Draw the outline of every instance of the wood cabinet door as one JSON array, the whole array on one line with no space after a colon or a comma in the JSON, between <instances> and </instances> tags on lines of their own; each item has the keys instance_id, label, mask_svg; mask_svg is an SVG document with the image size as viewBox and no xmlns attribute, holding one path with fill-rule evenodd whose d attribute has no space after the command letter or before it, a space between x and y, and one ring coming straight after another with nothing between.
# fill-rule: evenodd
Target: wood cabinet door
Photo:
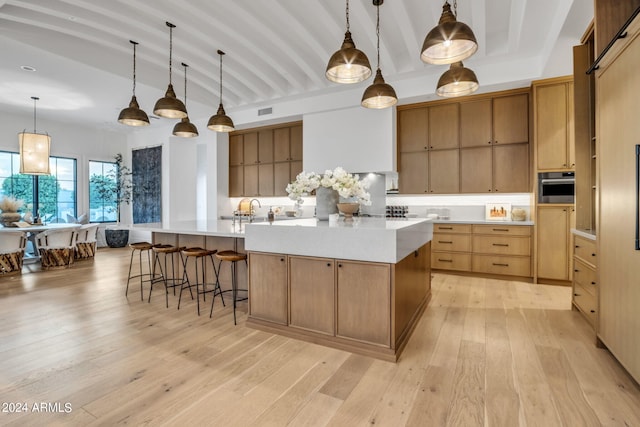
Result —
<instances>
[{"instance_id":1,"label":"wood cabinet door","mask_svg":"<svg viewBox=\"0 0 640 427\"><path fill-rule=\"evenodd\" d=\"M229 197L238 197L244 195L244 168L241 166L229 166Z\"/></svg>"},{"instance_id":2,"label":"wood cabinet door","mask_svg":"<svg viewBox=\"0 0 640 427\"><path fill-rule=\"evenodd\" d=\"M407 110L402 110L398 112L398 143L400 152L408 152L424 150L428 150L428 110L425 106L424 108L419 108Z\"/></svg>"},{"instance_id":3,"label":"wood cabinet door","mask_svg":"<svg viewBox=\"0 0 640 427\"><path fill-rule=\"evenodd\" d=\"M493 188L492 177L493 168L492 149L491 145L485 147L465 148L460 150L460 193L486 193L491 192Z\"/></svg>"},{"instance_id":4,"label":"wood cabinet door","mask_svg":"<svg viewBox=\"0 0 640 427\"><path fill-rule=\"evenodd\" d=\"M229 137L229 165L234 166L243 165L243 135L233 135Z\"/></svg>"},{"instance_id":5,"label":"wood cabinet door","mask_svg":"<svg viewBox=\"0 0 640 427\"><path fill-rule=\"evenodd\" d=\"M460 193L459 176L459 149L452 149L450 150L435 150L429 152L429 192L439 194Z\"/></svg>"},{"instance_id":6,"label":"wood cabinet door","mask_svg":"<svg viewBox=\"0 0 640 427\"><path fill-rule=\"evenodd\" d=\"M290 128L279 128L273 130L274 154L274 162L289 161L291 157L290 152Z\"/></svg>"},{"instance_id":7,"label":"wood cabinet door","mask_svg":"<svg viewBox=\"0 0 640 427\"><path fill-rule=\"evenodd\" d=\"M253 197L255 196L259 196L258 179L259 172L258 169L258 165L251 165L247 166L244 166L244 175L243 173L244 181L244 187L243 196Z\"/></svg>"},{"instance_id":8,"label":"wood cabinet door","mask_svg":"<svg viewBox=\"0 0 640 427\"><path fill-rule=\"evenodd\" d=\"M487 146L492 144L492 99L485 99L477 101L466 102L460 103L460 143L461 147Z\"/></svg>"},{"instance_id":9,"label":"wood cabinet door","mask_svg":"<svg viewBox=\"0 0 640 427\"><path fill-rule=\"evenodd\" d=\"M290 177L290 162L282 162L278 163L274 163L273 167L274 169L274 196L286 196L286 186L292 181Z\"/></svg>"},{"instance_id":10,"label":"wood cabinet door","mask_svg":"<svg viewBox=\"0 0 640 427\"><path fill-rule=\"evenodd\" d=\"M331 259L298 257L292 256L289 260L289 275L290 279L289 292L290 303L289 318L289 325L333 336L335 332L335 260Z\"/></svg>"},{"instance_id":11,"label":"wood cabinet door","mask_svg":"<svg viewBox=\"0 0 640 427\"><path fill-rule=\"evenodd\" d=\"M422 151L424 152L400 153L400 158L399 177L398 181L399 185L399 192L403 194L423 194L428 193L428 151Z\"/></svg>"},{"instance_id":12,"label":"wood cabinet door","mask_svg":"<svg viewBox=\"0 0 640 427\"><path fill-rule=\"evenodd\" d=\"M298 125L290 127L290 161L302 161L303 153L303 129L302 125Z\"/></svg>"},{"instance_id":13,"label":"wood cabinet door","mask_svg":"<svg viewBox=\"0 0 640 427\"><path fill-rule=\"evenodd\" d=\"M390 347L391 328L390 307L391 301L390 264L366 263L338 260L337 265L337 324L336 335L342 337Z\"/></svg>"},{"instance_id":14,"label":"wood cabinet door","mask_svg":"<svg viewBox=\"0 0 640 427\"><path fill-rule=\"evenodd\" d=\"M258 136L258 163L270 163L274 161L273 131L271 129L259 131Z\"/></svg>"},{"instance_id":15,"label":"wood cabinet door","mask_svg":"<svg viewBox=\"0 0 640 427\"><path fill-rule=\"evenodd\" d=\"M450 149L459 147L459 104L456 103L435 106L429 108L429 149Z\"/></svg>"},{"instance_id":16,"label":"wood cabinet door","mask_svg":"<svg viewBox=\"0 0 640 427\"><path fill-rule=\"evenodd\" d=\"M493 174L494 185L493 190L496 192L508 193L519 192L531 192L533 188L529 185L530 173L530 168L529 153L530 149L529 144L511 144L502 146L498 145L493 147L493 163L494 167Z\"/></svg>"},{"instance_id":17,"label":"wood cabinet door","mask_svg":"<svg viewBox=\"0 0 640 427\"><path fill-rule=\"evenodd\" d=\"M244 165L250 165L257 164L259 159L258 154L258 132L251 132L243 135L244 143Z\"/></svg>"},{"instance_id":18,"label":"wood cabinet door","mask_svg":"<svg viewBox=\"0 0 640 427\"><path fill-rule=\"evenodd\" d=\"M288 295L287 282L287 259L286 255L276 254L268 254L250 253L248 261L249 271L249 293L250 297L249 306L249 316L255 318L269 321L285 325L287 324Z\"/></svg>"},{"instance_id":19,"label":"wood cabinet door","mask_svg":"<svg viewBox=\"0 0 640 427\"><path fill-rule=\"evenodd\" d=\"M527 93L493 98L493 140L494 144L505 144L529 142L529 97Z\"/></svg>"},{"instance_id":20,"label":"wood cabinet door","mask_svg":"<svg viewBox=\"0 0 640 427\"><path fill-rule=\"evenodd\" d=\"M297 175L303 171L302 165L302 161L294 161L290 162L290 177L289 182L292 182L296 179Z\"/></svg>"},{"instance_id":21,"label":"wood cabinet door","mask_svg":"<svg viewBox=\"0 0 640 427\"><path fill-rule=\"evenodd\" d=\"M274 163L269 163L267 164L258 164L258 195L263 196L274 196Z\"/></svg>"},{"instance_id":22,"label":"wood cabinet door","mask_svg":"<svg viewBox=\"0 0 640 427\"><path fill-rule=\"evenodd\" d=\"M569 280L569 213L570 207L564 206L538 206L537 213L537 276L541 278L559 280Z\"/></svg>"},{"instance_id":23,"label":"wood cabinet door","mask_svg":"<svg viewBox=\"0 0 640 427\"><path fill-rule=\"evenodd\" d=\"M568 111L569 100L566 82L535 87L536 113L535 125L536 131L537 166L540 170L563 169L569 168L568 159L568 126L569 122Z\"/></svg>"}]
</instances>

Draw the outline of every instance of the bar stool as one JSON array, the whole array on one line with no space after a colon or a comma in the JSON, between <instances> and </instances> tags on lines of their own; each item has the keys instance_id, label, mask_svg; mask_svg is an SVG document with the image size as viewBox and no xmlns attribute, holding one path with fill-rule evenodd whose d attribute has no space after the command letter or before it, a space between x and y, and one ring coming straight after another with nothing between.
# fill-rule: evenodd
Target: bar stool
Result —
<instances>
[{"instance_id":1,"label":"bar stool","mask_svg":"<svg viewBox=\"0 0 640 427\"><path fill-rule=\"evenodd\" d=\"M155 261L152 266L151 260L151 256L150 254L154 245L147 242L130 243L131 253L128 277L125 295L126 297L128 294L129 284L131 279L140 278L140 286L141 300L144 301L143 292L143 282L149 282L151 283L155 280L160 279L160 275L155 274ZM138 258L139 274L135 275L131 275L134 256L137 250L138 254ZM144 271L142 260L142 255L143 251L147 256L147 261L148 269L146 274Z\"/></svg>"},{"instance_id":2,"label":"bar stool","mask_svg":"<svg viewBox=\"0 0 640 427\"><path fill-rule=\"evenodd\" d=\"M183 257L183 265L184 269L183 278L181 286L178 305L178 309L180 308L182 292L187 287L193 300L193 295L191 288L195 286L196 290L197 308L198 315L200 315L200 300L199 296L203 294L203 301L206 301L206 293L213 293L212 306L215 301L215 296L220 295L224 306L224 300L217 280L212 290L206 290L205 258L209 258L214 271L216 279L218 275L213 257L217 250L210 250L197 247L192 248L182 249L181 253ZM195 283L192 284L187 271L188 263L190 258L194 258L195 272ZM200 265L202 280L203 281L199 282L200 276L198 272L198 261L200 261Z\"/></svg>"},{"instance_id":3,"label":"bar stool","mask_svg":"<svg viewBox=\"0 0 640 427\"><path fill-rule=\"evenodd\" d=\"M168 244L159 244L152 247L152 249L155 255L154 258L154 267L157 262L160 269L161 280L155 280L151 282L151 285L148 300L150 302L153 285L161 281L165 285L165 292L166 306L168 309L168 302L169 288L173 288L174 297L176 293L175 287L182 286L184 279L184 273L182 277L176 276L175 259L175 254L178 254L182 265L184 265L184 261L182 255L182 250L186 249L185 247L181 247ZM167 262L168 257L170 259L171 277L167 277L169 272ZM160 259L160 254L162 254L165 262L163 264Z\"/></svg>"},{"instance_id":4,"label":"bar stool","mask_svg":"<svg viewBox=\"0 0 640 427\"><path fill-rule=\"evenodd\" d=\"M237 324L236 317L236 303L239 301L243 301L248 299L248 297L237 299L237 291L247 291L247 289L237 289L236 263L243 260L247 266L247 254L229 250L217 252L215 255L219 261L216 279L216 287L220 289L219 279L219 275L221 271L222 263L224 261L230 262L232 286L231 290L222 291L222 293L232 291L233 303L234 326ZM210 317L212 316L213 308L213 302L212 304L210 313Z\"/></svg>"}]
</instances>

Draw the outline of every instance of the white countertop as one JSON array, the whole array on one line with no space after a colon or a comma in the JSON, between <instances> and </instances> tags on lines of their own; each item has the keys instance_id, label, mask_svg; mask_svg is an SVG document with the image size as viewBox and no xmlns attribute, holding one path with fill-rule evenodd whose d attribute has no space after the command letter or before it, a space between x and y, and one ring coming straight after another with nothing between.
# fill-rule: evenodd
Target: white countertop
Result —
<instances>
[{"instance_id":1,"label":"white countertop","mask_svg":"<svg viewBox=\"0 0 640 427\"><path fill-rule=\"evenodd\" d=\"M396 263L431 240L433 232L433 223L427 219L415 219L355 218L349 222L341 218L337 222L324 221L312 218L284 221L253 223L245 226L245 250L252 251L355 260L390 263Z\"/></svg>"},{"instance_id":2,"label":"white countertop","mask_svg":"<svg viewBox=\"0 0 640 427\"><path fill-rule=\"evenodd\" d=\"M574 229L572 227L571 232L575 235L577 235L590 240L596 241L596 236L594 230L590 230Z\"/></svg>"},{"instance_id":3,"label":"white countertop","mask_svg":"<svg viewBox=\"0 0 640 427\"><path fill-rule=\"evenodd\" d=\"M138 224L130 226L131 230L147 231L161 233L168 233L224 237L245 238L245 228L246 222L241 223L237 221L234 223L230 220L206 220L202 221L194 220L188 221L175 221L168 223L160 223Z\"/></svg>"}]
</instances>

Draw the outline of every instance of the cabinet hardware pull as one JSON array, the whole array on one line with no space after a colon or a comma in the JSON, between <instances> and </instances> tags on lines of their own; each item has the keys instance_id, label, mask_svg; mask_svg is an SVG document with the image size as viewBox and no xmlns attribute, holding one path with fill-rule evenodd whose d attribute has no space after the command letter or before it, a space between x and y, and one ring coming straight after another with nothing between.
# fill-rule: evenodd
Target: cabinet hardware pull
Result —
<instances>
[{"instance_id":1,"label":"cabinet hardware pull","mask_svg":"<svg viewBox=\"0 0 640 427\"><path fill-rule=\"evenodd\" d=\"M579 269L574 269L574 272L577 272L575 273L579 272Z\"/></svg>"},{"instance_id":2,"label":"cabinet hardware pull","mask_svg":"<svg viewBox=\"0 0 640 427\"><path fill-rule=\"evenodd\" d=\"M498 141L497 140L493 143L498 144Z\"/></svg>"},{"instance_id":3,"label":"cabinet hardware pull","mask_svg":"<svg viewBox=\"0 0 640 427\"><path fill-rule=\"evenodd\" d=\"M596 285L596 282L594 281L591 282L592 285Z\"/></svg>"},{"instance_id":4,"label":"cabinet hardware pull","mask_svg":"<svg viewBox=\"0 0 640 427\"><path fill-rule=\"evenodd\" d=\"M443 241L439 240L438 243L448 244L452 244L454 242L450 241Z\"/></svg>"},{"instance_id":5,"label":"cabinet hardware pull","mask_svg":"<svg viewBox=\"0 0 640 427\"><path fill-rule=\"evenodd\" d=\"M581 248L580 247L579 245L575 245L576 250L577 248Z\"/></svg>"},{"instance_id":6,"label":"cabinet hardware pull","mask_svg":"<svg viewBox=\"0 0 640 427\"><path fill-rule=\"evenodd\" d=\"M441 230L451 230L454 228L452 227L437 227Z\"/></svg>"},{"instance_id":7,"label":"cabinet hardware pull","mask_svg":"<svg viewBox=\"0 0 640 427\"><path fill-rule=\"evenodd\" d=\"M493 263L494 266L500 266L507 267L510 265L507 263Z\"/></svg>"},{"instance_id":8,"label":"cabinet hardware pull","mask_svg":"<svg viewBox=\"0 0 640 427\"><path fill-rule=\"evenodd\" d=\"M494 246L504 247L508 247L510 245L508 244L504 244L496 243L491 244Z\"/></svg>"},{"instance_id":9,"label":"cabinet hardware pull","mask_svg":"<svg viewBox=\"0 0 640 427\"><path fill-rule=\"evenodd\" d=\"M338 264L338 267L342 267L342 264Z\"/></svg>"},{"instance_id":10,"label":"cabinet hardware pull","mask_svg":"<svg viewBox=\"0 0 640 427\"><path fill-rule=\"evenodd\" d=\"M597 255L594 253L592 253L592 256L594 257Z\"/></svg>"},{"instance_id":11,"label":"cabinet hardware pull","mask_svg":"<svg viewBox=\"0 0 640 427\"><path fill-rule=\"evenodd\" d=\"M447 262L451 263L454 261L447 259L440 259L439 257L438 261L443 262Z\"/></svg>"},{"instance_id":12,"label":"cabinet hardware pull","mask_svg":"<svg viewBox=\"0 0 640 427\"><path fill-rule=\"evenodd\" d=\"M595 310L590 310L591 313L595 313Z\"/></svg>"},{"instance_id":13,"label":"cabinet hardware pull","mask_svg":"<svg viewBox=\"0 0 640 427\"><path fill-rule=\"evenodd\" d=\"M327 263L327 266L330 267L331 265L331 263Z\"/></svg>"},{"instance_id":14,"label":"cabinet hardware pull","mask_svg":"<svg viewBox=\"0 0 640 427\"><path fill-rule=\"evenodd\" d=\"M284 258L280 258L280 261L283 262L284 262Z\"/></svg>"},{"instance_id":15,"label":"cabinet hardware pull","mask_svg":"<svg viewBox=\"0 0 640 427\"><path fill-rule=\"evenodd\" d=\"M580 294L576 293L574 293L574 296L580 296Z\"/></svg>"},{"instance_id":16,"label":"cabinet hardware pull","mask_svg":"<svg viewBox=\"0 0 640 427\"><path fill-rule=\"evenodd\" d=\"M509 229L495 228L491 229L494 231L507 232L509 231Z\"/></svg>"}]
</instances>

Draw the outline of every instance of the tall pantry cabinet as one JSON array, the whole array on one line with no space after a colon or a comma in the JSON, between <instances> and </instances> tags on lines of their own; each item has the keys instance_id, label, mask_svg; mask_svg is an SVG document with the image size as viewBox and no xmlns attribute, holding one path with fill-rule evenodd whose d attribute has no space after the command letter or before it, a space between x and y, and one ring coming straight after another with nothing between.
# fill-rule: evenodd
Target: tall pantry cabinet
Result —
<instances>
[{"instance_id":1,"label":"tall pantry cabinet","mask_svg":"<svg viewBox=\"0 0 640 427\"><path fill-rule=\"evenodd\" d=\"M599 192L597 227L599 283L599 298L598 337L637 381L640 381L640 340L637 335L640 328L640 255L636 231L638 226L638 170L640 135L640 56L640 16L637 16L627 29L627 38L618 40L605 55L596 72L596 127ZM599 27L596 20L596 34Z\"/></svg>"}]
</instances>

